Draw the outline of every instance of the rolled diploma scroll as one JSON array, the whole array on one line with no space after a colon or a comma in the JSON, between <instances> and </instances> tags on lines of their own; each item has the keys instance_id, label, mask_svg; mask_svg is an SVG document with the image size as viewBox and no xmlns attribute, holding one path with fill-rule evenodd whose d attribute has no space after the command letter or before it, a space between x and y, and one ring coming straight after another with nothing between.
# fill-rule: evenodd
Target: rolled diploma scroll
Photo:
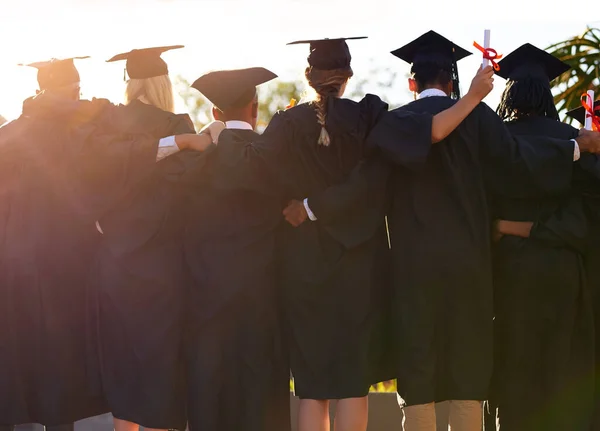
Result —
<instances>
[{"instance_id":1,"label":"rolled diploma scroll","mask_svg":"<svg viewBox=\"0 0 600 431\"><path fill-rule=\"evenodd\" d=\"M491 30L488 29L484 30L484 42L483 46L485 50L486 49L490 48L490 31ZM488 59L484 58L482 64L482 68L484 68L490 65L490 61Z\"/></svg>"},{"instance_id":2,"label":"rolled diploma scroll","mask_svg":"<svg viewBox=\"0 0 600 431\"><path fill-rule=\"evenodd\" d=\"M585 121L584 128L587 130L592 130L593 119L593 115L586 109ZM594 111L594 91L592 90L588 90L587 93L586 103L592 110L593 113Z\"/></svg>"}]
</instances>

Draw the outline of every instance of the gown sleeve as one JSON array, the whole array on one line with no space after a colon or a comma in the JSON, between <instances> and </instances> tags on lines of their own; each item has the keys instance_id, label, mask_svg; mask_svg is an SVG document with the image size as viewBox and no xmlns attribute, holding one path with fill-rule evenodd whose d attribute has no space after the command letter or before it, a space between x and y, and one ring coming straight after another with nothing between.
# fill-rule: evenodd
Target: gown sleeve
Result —
<instances>
[{"instance_id":1,"label":"gown sleeve","mask_svg":"<svg viewBox=\"0 0 600 431\"><path fill-rule=\"evenodd\" d=\"M393 163L408 167L415 167L426 160L431 143L432 114L419 114L401 110L388 112L388 105L376 96L368 95L361 102L364 106L362 110L367 113L365 120L367 125L365 152L366 158L357 165L345 182L330 187L319 194L308 198L309 206L319 221L327 223L345 216L351 211L363 207L377 205L381 198L380 194L385 192L386 185Z\"/></svg>"},{"instance_id":2,"label":"gown sleeve","mask_svg":"<svg viewBox=\"0 0 600 431\"><path fill-rule=\"evenodd\" d=\"M360 107L362 128L365 141L365 157L353 170L344 182L333 185L318 193L308 197L308 204L320 223L330 223L342 217L347 217L351 211L359 211L361 207L374 205L378 199L377 194L385 192L385 188L391 167L387 161L380 156L380 151L372 142L369 146L368 138L376 125L387 113L388 105L377 96L367 95L360 103Z\"/></svg>"},{"instance_id":3,"label":"gown sleeve","mask_svg":"<svg viewBox=\"0 0 600 431\"><path fill-rule=\"evenodd\" d=\"M582 200L579 196L574 196L562 205L547 218L535 222L530 234L530 238L540 241L552 247L569 247L582 254L586 252L589 229L588 221L583 204Z\"/></svg>"},{"instance_id":4,"label":"gown sleeve","mask_svg":"<svg viewBox=\"0 0 600 431\"><path fill-rule=\"evenodd\" d=\"M476 116L478 132L476 135L470 127L465 131L479 141L481 150L480 154L486 183L492 192L516 198L525 198L547 193L552 194L565 192L570 190L573 170L574 143L571 141L540 136L514 137L500 118L486 105L482 103L478 108Z\"/></svg>"},{"instance_id":5,"label":"gown sleeve","mask_svg":"<svg viewBox=\"0 0 600 431\"><path fill-rule=\"evenodd\" d=\"M119 129L115 130L108 121L98 124L88 124L80 127L73 132L73 145L67 157L71 157L71 164L74 168L77 181L70 185L75 191L78 201L77 205L84 216L88 216L97 220L110 207L125 196L144 179L151 175L155 167L158 147L158 139L150 135L141 133L126 133Z\"/></svg>"},{"instance_id":6,"label":"gown sleeve","mask_svg":"<svg viewBox=\"0 0 600 431\"><path fill-rule=\"evenodd\" d=\"M246 190L280 198L284 196L289 173L289 158L286 147L289 136L288 122L284 113L278 112L272 119L264 133L252 142L248 142L231 131L225 130L221 133L214 157L217 168L214 173L213 184L219 188L229 190Z\"/></svg>"},{"instance_id":7,"label":"gown sleeve","mask_svg":"<svg viewBox=\"0 0 600 431\"><path fill-rule=\"evenodd\" d=\"M433 115L415 113L401 109L386 112L379 120L367 138L367 145L374 148L378 148L387 159L394 164L415 170L419 168L427 159L431 146L432 127Z\"/></svg>"}]
</instances>

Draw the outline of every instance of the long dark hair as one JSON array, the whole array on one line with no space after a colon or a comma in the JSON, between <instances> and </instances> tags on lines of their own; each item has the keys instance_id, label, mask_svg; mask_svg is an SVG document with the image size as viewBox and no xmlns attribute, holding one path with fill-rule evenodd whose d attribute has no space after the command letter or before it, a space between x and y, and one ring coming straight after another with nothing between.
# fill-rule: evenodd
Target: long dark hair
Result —
<instances>
[{"instance_id":1,"label":"long dark hair","mask_svg":"<svg viewBox=\"0 0 600 431\"><path fill-rule=\"evenodd\" d=\"M509 121L531 116L539 116L559 120L558 113L554 101L549 82L546 79L530 76L508 81L497 109L497 113L504 121Z\"/></svg>"}]
</instances>

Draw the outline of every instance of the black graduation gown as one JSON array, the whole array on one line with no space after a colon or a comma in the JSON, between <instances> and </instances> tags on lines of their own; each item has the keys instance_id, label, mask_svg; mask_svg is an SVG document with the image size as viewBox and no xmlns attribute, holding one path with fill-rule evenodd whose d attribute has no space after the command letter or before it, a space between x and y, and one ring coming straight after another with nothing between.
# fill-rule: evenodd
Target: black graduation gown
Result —
<instances>
[{"instance_id":1,"label":"black graduation gown","mask_svg":"<svg viewBox=\"0 0 600 431\"><path fill-rule=\"evenodd\" d=\"M422 169L394 168L390 182L392 201L388 219L391 240L394 289L393 309L397 363L398 392L408 406L448 400L486 400L492 373L493 353L493 308L490 246L490 222L485 185L516 196L530 196L545 190L568 188L571 178L573 144L565 141L550 140L542 151L531 144L535 139L515 141L495 113L482 102L445 141L433 146ZM454 101L447 97L429 97L411 103L399 109L436 114L453 105ZM397 138L382 129L375 137L388 154ZM532 175L531 185L523 185L521 178Z\"/></svg>"},{"instance_id":2,"label":"black graduation gown","mask_svg":"<svg viewBox=\"0 0 600 431\"><path fill-rule=\"evenodd\" d=\"M98 318L98 324L92 331L92 336L98 342L103 387L111 411L114 417L157 429L186 429L184 365L182 346L186 285L184 275L182 240L185 212L179 205L184 195L182 179L190 169L199 169L205 155L183 150L156 163L152 175L110 209L98 222L103 232L101 245L89 278L89 289L95 299L89 304ZM145 131L156 139L183 133L196 133L188 115L176 115L134 100L129 106L120 106L119 127L132 133Z\"/></svg>"},{"instance_id":3,"label":"black graduation gown","mask_svg":"<svg viewBox=\"0 0 600 431\"><path fill-rule=\"evenodd\" d=\"M289 405L289 362L284 348L279 285L276 278L276 229L282 220L281 211L282 206L278 199L265 195L243 190L228 191L214 187L209 180L198 183L198 190L191 189L188 207L188 224L185 236L185 257L192 280L187 308L188 334L186 343L188 378L188 416L190 431L214 430L283 431L291 428ZM229 130L237 145L244 146L259 138L258 134L250 130ZM219 168L210 160L209 170Z\"/></svg>"},{"instance_id":4,"label":"black graduation gown","mask_svg":"<svg viewBox=\"0 0 600 431\"><path fill-rule=\"evenodd\" d=\"M100 238L93 221L134 184L151 172L158 142L139 135L122 135L111 127L115 107L105 100L73 102L43 94L26 102L21 118L2 128L0 132L0 342L0 424L41 423L49 426L69 423L108 411L99 388L99 372L90 359L86 334L86 296L85 283Z\"/></svg>"},{"instance_id":5,"label":"black graduation gown","mask_svg":"<svg viewBox=\"0 0 600 431\"><path fill-rule=\"evenodd\" d=\"M593 371L594 347L591 299L585 280L581 242L587 235L587 225L580 200L570 189L561 193L545 194L536 198L518 199L497 195L493 196L493 214L495 218L518 221L531 221L544 220L554 214L573 232L552 245L546 241L547 233L539 226L533 229L530 238L504 236L494 248L495 364L492 400L497 404L501 430L589 430L593 392ZM508 128L514 136L543 135L565 139L575 138L579 132L572 127L546 117L532 117L507 124ZM582 216L577 219L561 216L558 211L562 205L580 206Z\"/></svg>"},{"instance_id":6,"label":"black graduation gown","mask_svg":"<svg viewBox=\"0 0 600 431\"><path fill-rule=\"evenodd\" d=\"M294 376L296 394L301 398L320 399L335 399L364 396L368 393L369 385L378 380L372 369L372 347L376 339L375 326L381 313L382 278L388 246L384 223L386 187L371 191L367 200L356 204L340 217L313 222L307 221L296 229L284 222L280 235L281 279L284 291L284 308L290 331L288 338L292 372ZM369 152L367 138L374 125L387 114L387 105L375 96L369 95L358 103L345 99L330 99L327 114L327 129L331 137L330 147L321 146L317 143L320 130L314 108L309 104L303 104L276 115L261 138L241 150L229 132L222 132L216 152L223 167L222 185L274 193L285 201L315 196L334 184L341 183ZM406 113L393 124L404 137L402 143L408 152L426 153L431 141L431 116ZM335 195L330 199L345 199Z\"/></svg>"}]
</instances>

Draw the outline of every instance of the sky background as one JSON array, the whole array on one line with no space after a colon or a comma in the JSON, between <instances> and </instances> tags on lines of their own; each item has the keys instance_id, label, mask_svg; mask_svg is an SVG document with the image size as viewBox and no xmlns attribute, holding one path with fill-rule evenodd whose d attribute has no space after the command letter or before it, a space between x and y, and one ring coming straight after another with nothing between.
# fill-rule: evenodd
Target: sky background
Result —
<instances>
[{"instance_id":1,"label":"sky background","mask_svg":"<svg viewBox=\"0 0 600 431\"><path fill-rule=\"evenodd\" d=\"M581 33L589 26L600 26L600 14L593 14L593 9L562 1L546 0L543 11L535 0L491 2L428 0L417 1L395 0L344 1L336 0L23 0L0 0L0 42L2 46L0 57L0 114L11 120L20 114L22 101L36 92L36 70L16 65L50 58L90 55L92 59L78 61L84 98L105 97L117 103L122 101L124 63L104 63L112 55L135 48L176 44L184 44L186 48L164 54L172 77L179 75L190 81L213 69L264 66L276 72L282 80L299 80L306 65L308 46L285 46L287 42L300 39L349 36L369 36L369 39L350 42L355 76L370 78L365 91L379 92L377 81L381 79L373 70L395 70L399 75L393 87L381 96L393 104L407 103L412 97L407 91L405 78L410 66L388 53L427 31L433 29L475 54L459 62L462 92L466 92L471 79L481 63L481 57L472 45L474 40L482 43L484 29L491 29L492 47L505 55L527 41L541 48ZM505 82L497 77L495 89L485 101L495 109ZM185 112L185 105L178 99L177 110Z\"/></svg>"}]
</instances>

